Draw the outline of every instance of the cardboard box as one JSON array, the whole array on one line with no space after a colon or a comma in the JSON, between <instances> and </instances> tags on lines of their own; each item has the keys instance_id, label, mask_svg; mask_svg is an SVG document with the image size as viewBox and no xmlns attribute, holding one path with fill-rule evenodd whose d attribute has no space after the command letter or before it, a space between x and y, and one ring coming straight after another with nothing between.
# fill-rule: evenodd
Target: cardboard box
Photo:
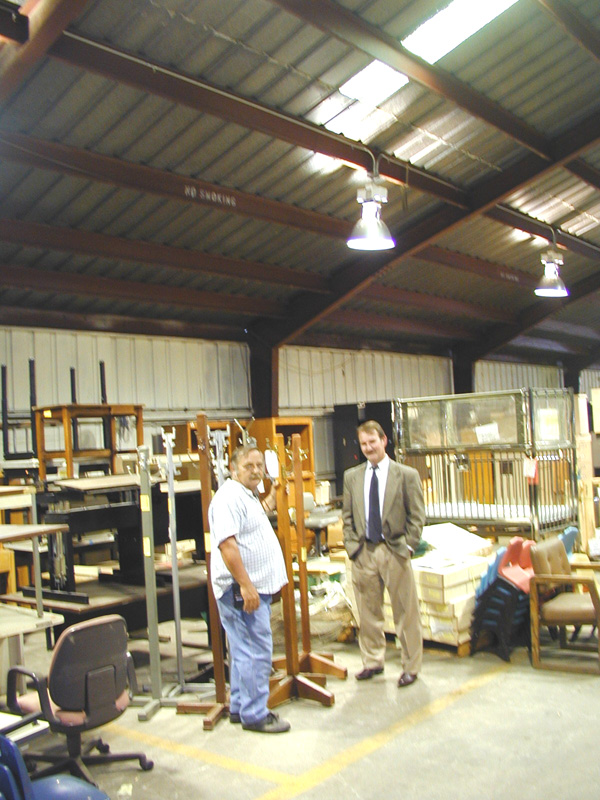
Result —
<instances>
[{"instance_id":1,"label":"cardboard box","mask_svg":"<svg viewBox=\"0 0 600 800\"><path fill-rule=\"evenodd\" d=\"M343 524L341 518L338 522L328 525L327 530L327 546L329 549L336 548L343 548Z\"/></svg>"},{"instance_id":2,"label":"cardboard box","mask_svg":"<svg viewBox=\"0 0 600 800\"><path fill-rule=\"evenodd\" d=\"M469 593L449 603L437 603L420 601L420 606L422 614L438 617L451 618L456 618L460 619L472 615L475 609L476 601L474 593Z\"/></svg>"},{"instance_id":3,"label":"cardboard box","mask_svg":"<svg viewBox=\"0 0 600 800\"><path fill-rule=\"evenodd\" d=\"M465 595L469 593L474 594L475 587L472 581L452 587L439 588L428 586L423 586L417 583L417 594L420 600L430 603L438 603L445 604L457 600Z\"/></svg>"},{"instance_id":4,"label":"cardboard box","mask_svg":"<svg viewBox=\"0 0 600 800\"><path fill-rule=\"evenodd\" d=\"M454 558L465 555L472 555L483 556L490 555L494 549L491 541L468 531L452 523L440 523L426 526L423 530L422 538L438 551Z\"/></svg>"},{"instance_id":5,"label":"cardboard box","mask_svg":"<svg viewBox=\"0 0 600 800\"><path fill-rule=\"evenodd\" d=\"M422 586L446 589L463 584L472 584L475 579L479 580L481 576L488 568L488 561L485 557L477 556L465 556L454 558L441 554L436 550L412 561L413 570L416 582ZM463 594L469 594L466 590Z\"/></svg>"}]
</instances>

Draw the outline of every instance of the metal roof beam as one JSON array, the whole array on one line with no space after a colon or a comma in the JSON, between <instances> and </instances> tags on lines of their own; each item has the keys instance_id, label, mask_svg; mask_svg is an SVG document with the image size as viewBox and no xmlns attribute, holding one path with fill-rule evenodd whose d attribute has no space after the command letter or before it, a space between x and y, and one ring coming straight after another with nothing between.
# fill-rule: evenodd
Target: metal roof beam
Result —
<instances>
[{"instance_id":1,"label":"metal roof beam","mask_svg":"<svg viewBox=\"0 0 600 800\"><path fill-rule=\"evenodd\" d=\"M333 133L323 128L167 68L157 63L135 57L80 36L65 33L51 49L50 55L70 64L104 76L116 82L129 85L146 92L214 116L300 147L351 163L371 173L378 154L363 144ZM465 192L445 181L387 154L384 161L379 166L380 175L404 184L409 169L411 187L454 205L465 208L466 200Z\"/></svg>"},{"instance_id":2,"label":"metal roof beam","mask_svg":"<svg viewBox=\"0 0 600 800\"><path fill-rule=\"evenodd\" d=\"M571 160L586 148L596 143L600 138L600 112L596 112L581 123L566 131L553 141L553 149L560 154L557 164L549 164L533 154L529 154L506 170L476 188L472 194L472 208L468 211L446 206L429 217L402 231L399 236L394 258L386 262L379 257L371 258L365 254L361 260L355 259L349 267L340 269L332 278L331 284L339 287L337 296L330 304L312 297L302 310L290 314L278 333L272 328L262 330L260 335L278 337L278 346L291 342L311 325L323 318L402 262L404 258L418 254L421 250L434 242L440 236L488 210L520 187Z\"/></svg>"},{"instance_id":3,"label":"metal roof beam","mask_svg":"<svg viewBox=\"0 0 600 800\"><path fill-rule=\"evenodd\" d=\"M81 14L87 4L87 0L31 0L21 6L20 11L28 16L29 30L28 40L22 45L4 44L3 48L7 54L0 65L0 101L5 101L21 84L32 68L47 54L48 50L69 24Z\"/></svg>"},{"instance_id":4,"label":"metal roof beam","mask_svg":"<svg viewBox=\"0 0 600 800\"><path fill-rule=\"evenodd\" d=\"M435 246L426 246L418 252L416 258L462 271L475 274L485 279L531 288L537 285L537 279L527 273L482 259Z\"/></svg>"},{"instance_id":5,"label":"metal roof beam","mask_svg":"<svg viewBox=\"0 0 600 800\"><path fill-rule=\"evenodd\" d=\"M32 247L41 247L67 252L172 268L198 275L203 273L271 284L278 284L287 288L325 293L329 292L327 282L318 274L293 270L288 268L254 262L151 242L114 237L93 232L53 226L14 219L0 219L0 241Z\"/></svg>"},{"instance_id":6,"label":"metal roof beam","mask_svg":"<svg viewBox=\"0 0 600 800\"><path fill-rule=\"evenodd\" d=\"M337 333L313 333L309 332L298 338L297 345L307 347L324 347L354 351L361 350L378 351L394 353L398 353L398 342L393 339L381 339L368 336L359 336L355 333L348 335ZM410 341L401 341L402 352L418 355L429 355L448 358L450 353L447 343L441 345L432 340L419 339Z\"/></svg>"},{"instance_id":7,"label":"metal roof beam","mask_svg":"<svg viewBox=\"0 0 600 800\"><path fill-rule=\"evenodd\" d=\"M564 322L557 320L546 319L538 324L535 329L537 334L544 336L546 332L552 335L559 335L567 338L584 339L600 342L600 330L596 331L589 327Z\"/></svg>"},{"instance_id":8,"label":"metal roof beam","mask_svg":"<svg viewBox=\"0 0 600 800\"><path fill-rule=\"evenodd\" d=\"M0 324L19 327L82 330L104 333L115 333L147 335L170 337L176 336L193 339L220 339L226 341L244 341L245 337L238 327L207 323L203 324L184 322L177 319L167 319L128 317L124 315L77 313L18 307L12 304L8 306L0 305Z\"/></svg>"},{"instance_id":9,"label":"metal roof beam","mask_svg":"<svg viewBox=\"0 0 600 800\"><path fill-rule=\"evenodd\" d=\"M502 310L456 300L450 298L430 295L419 292L410 291L382 284L372 284L361 293L361 299L391 304L397 306L409 306L451 315L464 316L479 319L487 319L502 322L509 322L514 321L514 316Z\"/></svg>"},{"instance_id":10,"label":"metal roof beam","mask_svg":"<svg viewBox=\"0 0 600 800\"><path fill-rule=\"evenodd\" d=\"M573 5L562 0L537 0L538 4L558 22L568 35L572 37L578 45L587 50L596 60L600 62L600 34L595 30L590 21L579 12Z\"/></svg>"},{"instance_id":11,"label":"metal roof beam","mask_svg":"<svg viewBox=\"0 0 600 800\"><path fill-rule=\"evenodd\" d=\"M583 279L569 287L569 296L565 298L557 298L543 299L539 302L520 312L517 326L512 330L496 326L485 336L485 343L481 343L478 348L472 348L469 352L469 357L475 360L486 356L491 352L512 342L517 336L533 329L536 325L561 309L600 290L600 271Z\"/></svg>"},{"instance_id":12,"label":"metal roof beam","mask_svg":"<svg viewBox=\"0 0 600 800\"><path fill-rule=\"evenodd\" d=\"M600 247L581 238L574 236L551 225L533 218L523 213L503 205L498 205L486 212L487 217L510 227L519 229L534 236L545 238L551 243L553 242L553 231L557 244L571 251L575 252L588 258L596 260L600 258Z\"/></svg>"},{"instance_id":13,"label":"metal roof beam","mask_svg":"<svg viewBox=\"0 0 600 800\"><path fill-rule=\"evenodd\" d=\"M529 150L546 159L552 158L548 140L521 120L484 95L480 94L439 67L433 66L404 48L396 39L332 0L270 0L275 4L298 17L308 24L312 25L393 68L437 94L517 141Z\"/></svg>"},{"instance_id":14,"label":"metal roof beam","mask_svg":"<svg viewBox=\"0 0 600 800\"><path fill-rule=\"evenodd\" d=\"M347 325L353 328L362 327L380 332L385 331L396 333L405 333L438 338L461 339L471 340L475 337L473 333L454 326L447 326L437 323L433 326L416 320L404 319L397 317L390 317L349 309L340 309L327 316L327 323Z\"/></svg>"},{"instance_id":15,"label":"metal roof beam","mask_svg":"<svg viewBox=\"0 0 600 800\"><path fill-rule=\"evenodd\" d=\"M281 317L284 311L278 303L254 297L247 297L200 291L189 288L110 279L84 274L38 270L19 265L15 266L0 263L0 286L10 288L22 288L34 291L56 294L80 295L164 305L170 305L194 309L216 309L220 311L254 316L263 315L273 317Z\"/></svg>"},{"instance_id":16,"label":"metal roof beam","mask_svg":"<svg viewBox=\"0 0 600 800\"><path fill-rule=\"evenodd\" d=\"M188 204L213 208L340 238L347 238L352 228L352 223L291 205L166 171L13 132L0 131L0 157L39 168L56 171L86 180L91 180L177 200Z\"/></svg>"},{"instance_id":17,"label":"metal roof beam","mask_svg":"<svg viewBox=\"0 0 600 800\"><path fill-rule=\"evenodd\" d=\"M600 190L600 170L592 166L582 159L576 159L575 161L569 162L564 167L580 178L585 182L597 189Z\"/></svg>"}]
</instances>

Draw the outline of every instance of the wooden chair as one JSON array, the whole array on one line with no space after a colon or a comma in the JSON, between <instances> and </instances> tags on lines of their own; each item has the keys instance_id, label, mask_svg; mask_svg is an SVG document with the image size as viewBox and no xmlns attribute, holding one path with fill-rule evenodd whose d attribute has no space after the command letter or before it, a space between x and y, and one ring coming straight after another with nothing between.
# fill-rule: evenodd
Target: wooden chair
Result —
<instances>
[{"instance_id":1,"label":"wooden chair","mask_svg":"<svg viewBox=\"0 0 600 800\"><path fill-rule=\"evenodd\" d=\"M531 558L534 574L530 582L530 616L532 665L536 668L561 669L570 671L600 673L600 642L597 638L593 643L567 641L567 626L579 627L585 625L598 626L600 619L600 598L597 585L593 577L576 575L568 559L564 543L557 538L550 538L531 547ZM542 662L541 654L542 646L540 633L542 626L554 627L559 631L558 640L550 643L555 652L554 659ZM575 660L566 656L565 650L594 651L598 660L591 663L583 663L581 657ZM600 568L600 564L588 564L586 568ZM556 657L558 643L560 658Z\"/></svg>"}]
</instances>

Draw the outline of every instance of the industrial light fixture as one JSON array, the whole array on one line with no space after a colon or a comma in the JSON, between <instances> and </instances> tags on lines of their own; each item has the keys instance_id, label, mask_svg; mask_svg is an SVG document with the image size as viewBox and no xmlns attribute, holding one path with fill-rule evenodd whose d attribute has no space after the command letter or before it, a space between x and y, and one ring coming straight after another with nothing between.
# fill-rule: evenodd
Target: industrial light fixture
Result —
<instances>
[{"instance_id":1,"label":"industrial light fixture","mask_svg":"<svg viewBox=\"0 0 600 800\"><path fill-rule=\"evenodd\" d=\"M347 242L348 247L355 250L372 251L391 249L396 245L387 226L380 218L381 205L387 202L387 188L383 185L377 175L369 175L364 186L358 189L357 200L361 207L361 218L355 225Z\"/></svg>"},{"instance_id":2,"label":"industrial light fixture","mask_svg":"<svg viewBox=\"0 0 600 800\"><path fill-rule=\"evenodd\" d=\"M541 297L556 298L567 297L569 293L559 274L559 267L563 266L564 262L562 255L556 245L556 234L552 227L553 239L553 246L541 254L541 261L544 267L544 274L539 284L535 290L535 294Z\"/></svg>"},{"instance_id":3,"label":"industrial light fixture","mask_svg":"<svg viewBox=\"0 0 600 800\"><path fill-rule=\"evenodd\" d=\"M0 0L0 39L8 39L22 44L28 41L29 36L28 17L20 13L18 6L6 0Z\"/></svg>"}]
</instances>

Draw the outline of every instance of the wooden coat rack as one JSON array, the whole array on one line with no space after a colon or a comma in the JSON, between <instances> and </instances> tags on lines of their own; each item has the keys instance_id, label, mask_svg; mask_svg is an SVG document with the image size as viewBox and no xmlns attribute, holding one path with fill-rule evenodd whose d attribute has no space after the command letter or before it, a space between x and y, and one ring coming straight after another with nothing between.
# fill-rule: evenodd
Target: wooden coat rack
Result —
<instances>
[{"instance_id":1,"label":"wooden coat rack","mask_svg":"<svg viewBox=\"0 0 600 800\"><path fill-rule=\"evenodd\" d=\"M203 727L206 730L212 730L227 708L227 694L226 689L222 631L219 613L211 582L210 569L210 542L208 510L212 496L212 470L210 458L209 428L205 414L197 414L197 433L201 490L201 498L207 574L208 616L213 662L213 670L215 685L215 702L209 703L184 699L177 704L177 713L204 713Z\"/></svg>"},{"instance_id":2,"label":"wooden coat rack","mask_svg":"<svg viewBox=\"0 0 600 800\"><path fill-rule=\"evenodd\" d=\"M296 501L296 529L298 549L298 572L300 595L302 652L298 652L297 621L294 594L294 576L292 562L287 477L285 466L285 456L286 452L282 434L277 434L275 447L279 457L280 473L280 483L277 494L278 537L282 546L289 583L282 589L282 599L285 646L285 656L273 659L273 665L278 669L286 669L285 677L272 679L268 705L272 708L294 697L315 700L327 706L333 706L335 698L333 694L325 688L327 674L343 679L347 679L347 668L334 664L332 654L314 653L311 649L308 598L307 555L303 497L302 458L299 433L291 436L292 448L293 479Z\"/></svg>"}]
</instances>

